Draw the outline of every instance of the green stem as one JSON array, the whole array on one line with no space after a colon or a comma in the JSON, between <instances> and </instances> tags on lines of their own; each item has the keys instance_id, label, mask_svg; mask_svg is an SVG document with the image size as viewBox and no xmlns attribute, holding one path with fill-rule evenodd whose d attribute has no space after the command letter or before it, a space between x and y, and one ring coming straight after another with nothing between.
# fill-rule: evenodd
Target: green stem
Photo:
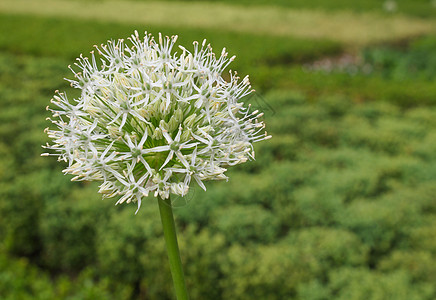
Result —
<instances>
[{"instance_id":1,"label":"green stem","mask_svg":"<svg viewBox=\"0 0 436 300\"><path fill-rule=\"evenodd\" d=\"M187 292L181 260L178 245L176 232L174 220L170 198L164 200L158 196L158 201L161 218L166 245L170 266L173 281L177 300L188 300L189 298Z\"/></svg>"}]
</instances>

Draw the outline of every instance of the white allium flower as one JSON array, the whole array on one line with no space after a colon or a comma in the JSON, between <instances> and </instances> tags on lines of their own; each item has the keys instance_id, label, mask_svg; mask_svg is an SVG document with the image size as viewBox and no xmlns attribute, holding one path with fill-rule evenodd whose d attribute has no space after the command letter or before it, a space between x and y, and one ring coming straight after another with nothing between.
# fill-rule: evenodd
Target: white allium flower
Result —
<instances>
[{"instance_id":1,"label":"white allium flower","mask_svg":"<svg viewBox=\"0 0 436 300\"><path fill-rule=\"evenodd\" d=\"M72 180L102 180L99 191L104 198L119 196L118 203L137 201L139 210L142 198L152 194L167 199L171 193L183 196L187 194L192 179L206 191L203 181L227 179L225 172L228 167L255 158L252 143L269 138L264 130L264 123L258 120L262 113L249 111L249 106L244 107L240 99L252 91L247 75L241 82L235 73L230 73L228 82L220 75L234 58L228 58L224 48L219 58L212 52L212 48L204 41L201 46L195 41L193 53L182 47L180 55L172 51L178 36L162 38L160 33L156 43L151 35L146 34L142 41L135 30L127 45L123 40L111 41L100 47L95 46L99 56L91 52L91 58L79 56L74 68L69 66L76 79L69 80L72 87L82 90L79 99L69 100L65 93L57 92L51 101L57 109L46 108L54 114L49 120L58 128L45 130L54 143L44 146L57 153L44 155L57 155L58 159L69 163L63 173L75 175Z\"/></svg>"}]
</instances>

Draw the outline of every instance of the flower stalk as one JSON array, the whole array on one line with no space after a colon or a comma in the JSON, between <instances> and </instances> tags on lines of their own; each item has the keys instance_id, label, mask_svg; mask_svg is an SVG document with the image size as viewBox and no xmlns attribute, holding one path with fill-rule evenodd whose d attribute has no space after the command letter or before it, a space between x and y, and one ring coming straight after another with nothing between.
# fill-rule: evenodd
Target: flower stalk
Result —
<instances>
[{"instance_id":1,"label":"flower stalk","mask_svg":"<svg viewBox=\"0 0 436 300\"><path fill-rule=\"evenodd\" d=\"M167 251L170 267L171 272L177 300L187 300L189 299L186 286L179 250L175 225L170 198L163 199L160 197L158 197L158 201L161 219Z\"/></svg>"},{"instance_id":2,"label":"flower stalk","mask_svg":"<svg viewBox=\"0 0 436 300\"><path fill-rule=\"evenodd\" d=\"M46 108L53 114L48 120L53 124L45 130L52 142L42 146L50 151L42 156L57 156L58 160L68 163L63 173L73 175L72 181L100 181L99 191L103 198L117 198L116 204L136 202L139 210L143 201L157 196L172 276L178 300L187 300L188 296L182 268L170 198L170 194L186 196L193 182L206 191L205 180L227 180L225 173L229 167L251 160L255 157L253 143L269 139L262 119L263 113L252 109L250 105L244 105L243 98L252 92L248 75L242 79L234 71L223 77L223 72L235 57L228 58L225 48L217 56L209 44L193 42L193 52L179 45L178 53L174 48L178 36L164 37L160 34L157 41L147 32L142 39L136 30L128 39L111 40L92 51L89 57L80 56L70 68L75 79L67 79L73 87L81 91L79 98L69 99L65 92L56 91L51 103L55 106Z\"/></svg>"}]
</instances>

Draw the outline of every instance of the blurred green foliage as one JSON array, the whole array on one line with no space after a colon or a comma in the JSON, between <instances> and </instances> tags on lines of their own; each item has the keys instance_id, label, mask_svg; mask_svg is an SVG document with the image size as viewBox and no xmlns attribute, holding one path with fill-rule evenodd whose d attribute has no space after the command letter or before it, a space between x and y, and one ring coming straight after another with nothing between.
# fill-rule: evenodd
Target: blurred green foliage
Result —
<instances>
[{"instance_id":1,"label":"blurred green foliage","mask_svg":"<svg viewBox=\"0 0 436 300\"><path fill-rule=\"evenodd\" d=\"M255 88L262 93L272 89L287 89L300 90L314 98L324 97L331 94L344 96L355 101L384 100L407 107L419 104L433 104L436 100L436 86L424 78L433 80L435 44L434 38L428 38L417 41L406 53L389 48L386 53L379 47L367 49L363 55L376 71L383 70L370 75L327 72L323 71L309 72L300 65L320 57L339 55L344 51L344 47L336 42L326 40L267 36L208 30L207 38L217 53L225 46L231 55L238 54L236 59L230 66L241 74L257 74L251 80ZM67 59L65 63L67 65L82 52L86 53L92 50L92 45L101 43L115 37L128 37L136 28L139 32L145 30L155 34L159 32L170 35L178 33L180 44L188 45L195 40L201 40L205 38L204 30L189 28L155 27L107 23L70 19L44 18L25 15L0 15L0 27L6 32L14 32L14 35L0 35L0 50L21 54L30 54L38 56L60 56ZM387 61L396 61L393 65L384 66ZM50 80L45 80L40 83L47 86ZM66 72L64 68L58 72Z\"/></svg>"},{"instance_id":2,"label":"blurred green foliage","mask_svg":"<svg viewBox=\"0 0 436 300\"><path fill-rule=\"evenodd\" d=\"M272 76L278 78L276 87L280 89L288 89L299 90L308 94L311 98L315 99L332 95L349 98L356 102L373 101L384 101L391 102L406 108L418 105L434 105L436 101L436 87L433 80L422 80L421 74L416 77L410 77L399 80L384 77L382 74L375 74L371 76L364 74L354 74L319 71L308 71L300 66L278 67L272 70ZM267 81L265 81L265 87L269 87Z\"/></svg>"},{"instance_id":3,"label":"blurred green foliage","mask_svg":"<svg viewBox=\"0 0 436 300\"><path fill-rule=\"evenodd\" d=\"M436 47L436 37L426 37L413 42L405 49L398 49L391 47L378 47L366 49L363 53L363 64L367 64L372 68L374 72L381 74L385 78L390 78L400 80L413 78L425 81L426 80L434 80L436 77L436 54L434 50Z\"/></svg>"},{"instance_id":4,"label":"blurred green foliage","mask_svg":"<svg viewBox=\"0 0 436 300\"><path fill-rule=\"evenodd\" d=\"M29 263L28 259L22 258L18 259L11 257L0 250L0 294L3 300L13 300L17 299L28 300L64 299L73 300L114 299L127 299L133 293L129 287L120 285L107 279L101 279L97 281L91 270L84 270L73 280L65 276L61 276L54 280L46 273Z\"/></svg>"},{"instance_id":5,"label":"blurred green foliage","mask_svg":"<svg viewBox=\"0 0 436 300\"><path fill-rule=\"evenodd\" d=\"M342 51L334 42L288 39L209 31L207 35L217 50L224 45L239 55L234 67L253 76L255 84L269 92L255 94L246 100L265 112L267 129L274 137L255 146L257 160L231 170L229 182L210 182L206 193L196 188L175 210L187 283L192 299L352 299L436 299L436 260L436 92L434 77L428 76L436 46L432 38L419 40L394 60L411 63L425 51L429 63L417 64L420 76L399 77L405 69L383 65L384 74L363 75L308 73L295 64ZM97 41L130 34L134 26L20 16L0 15L0 27L14 31L14 35L0 35L0 177L0 299L172 299L172 288L157 204L151 197L135 216L135 206L114 207L114 200L101 200L96 184L71 182L61 172L62 166L53 158L40 158L41 146L47 139L42 129L47 126L45 108L55 89L71 91L62 77L70 77L67 66L78 53ZM183 43L204 37L202 30L158 28L165 33L179 32ZM366 50L376 55L378 47ZM381 60L390 58L391 48Z\"/></svg>"},{"instance_id":6,"label":"blurred green foliage","mask_svg":"<svg viewBox=\"0 0 436 300\"><path fill-rule=\"evenodd\" d=\"M44 18L27 15L12 15L0 14L0 28L6 32L14 32L14 35L0 35L0 49L19 54L25 53L40 56L62 56L73 60L82 52L86 55L89 51L93 50L92 45L105 42L109 39L129 37L136 30L141 33L145 31L155 34L161 32L170 36L175 34L179 36L178 43L188 48L194 40L201 41L206 38L211 44L217 53L225 46L230 56L238 55L231 67L237 69L240 74L247 74L260 66L267 66L309 61L321 55L340 53L342 46L336 42L325 40L318 40L299 38L287 38L218 31L209 29L206 36L204 30L192 28L158 27L109 23L73 19L55 18Z\"/></svg>"},{"instance_id":7,"label":"blurred green foliage","mask_svg":"<svg viewBox=\"0 0 436 300\"><path fill-rule=\"evenodd\" d=\"M294 0L290 1L286 0L240 0L236 1L230 0L214 0L214 2L220 2L237 5L258 5L284 7L299 9L311 9L332 11L349 10L357 12L365 12L394 13L398 13L427 18L436 16L436 7L431 0L394 0L396 7L394 11L386 11L385 2L389 1L377 0L355 0L351 2L348 0L336 0L332 1L318 0L305 1L307 0ZM146 2L152 0L132 0L137 1ZM168 1L187 1L185 0L165 0ZM191 2L196 0L187 0Z\"/></svg>"}]
</instances>

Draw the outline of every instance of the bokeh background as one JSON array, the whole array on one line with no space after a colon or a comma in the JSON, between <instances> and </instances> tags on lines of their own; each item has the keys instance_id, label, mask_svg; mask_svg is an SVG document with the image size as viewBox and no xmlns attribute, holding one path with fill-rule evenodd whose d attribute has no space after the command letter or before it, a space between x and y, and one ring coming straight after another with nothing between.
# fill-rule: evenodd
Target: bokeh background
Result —
<instances>
[{"instance_id":1,"label":"bokeh background","mask_svg":"<svg viewBox=\"0 0 436 300\"><path fill-rule=\"evenodd\" d=\"M173 299L172 285L156 201L150 198L135 216L136 205L114 206L115 200L101 200L95 183L71 183L61 172L63 166L53 158L41 158L41 145L48 140L42 130L49 125L45 108L56 89L74 93L63 78L72 76L67 67L81 53L87 54L93 46L109 39L126 38L135 31L179 35L179 42L189 49L192 41L208 38L217 53L224 47L238 58L230 66L243 76L249 74L256 92L243 100L264 111L268 131L274 138L256 145L256 161L235 167L229 172L230 182L209 182L207 193L195 188L185 199L178 199L175 211L183 262L192 299L260 299L349 300L388 299L405 300L436 299L436 1L420 0L381 1L377 0L274 0L157 1L53 0L0 0L0 299Z\"/></svg>"}]
</instances>

